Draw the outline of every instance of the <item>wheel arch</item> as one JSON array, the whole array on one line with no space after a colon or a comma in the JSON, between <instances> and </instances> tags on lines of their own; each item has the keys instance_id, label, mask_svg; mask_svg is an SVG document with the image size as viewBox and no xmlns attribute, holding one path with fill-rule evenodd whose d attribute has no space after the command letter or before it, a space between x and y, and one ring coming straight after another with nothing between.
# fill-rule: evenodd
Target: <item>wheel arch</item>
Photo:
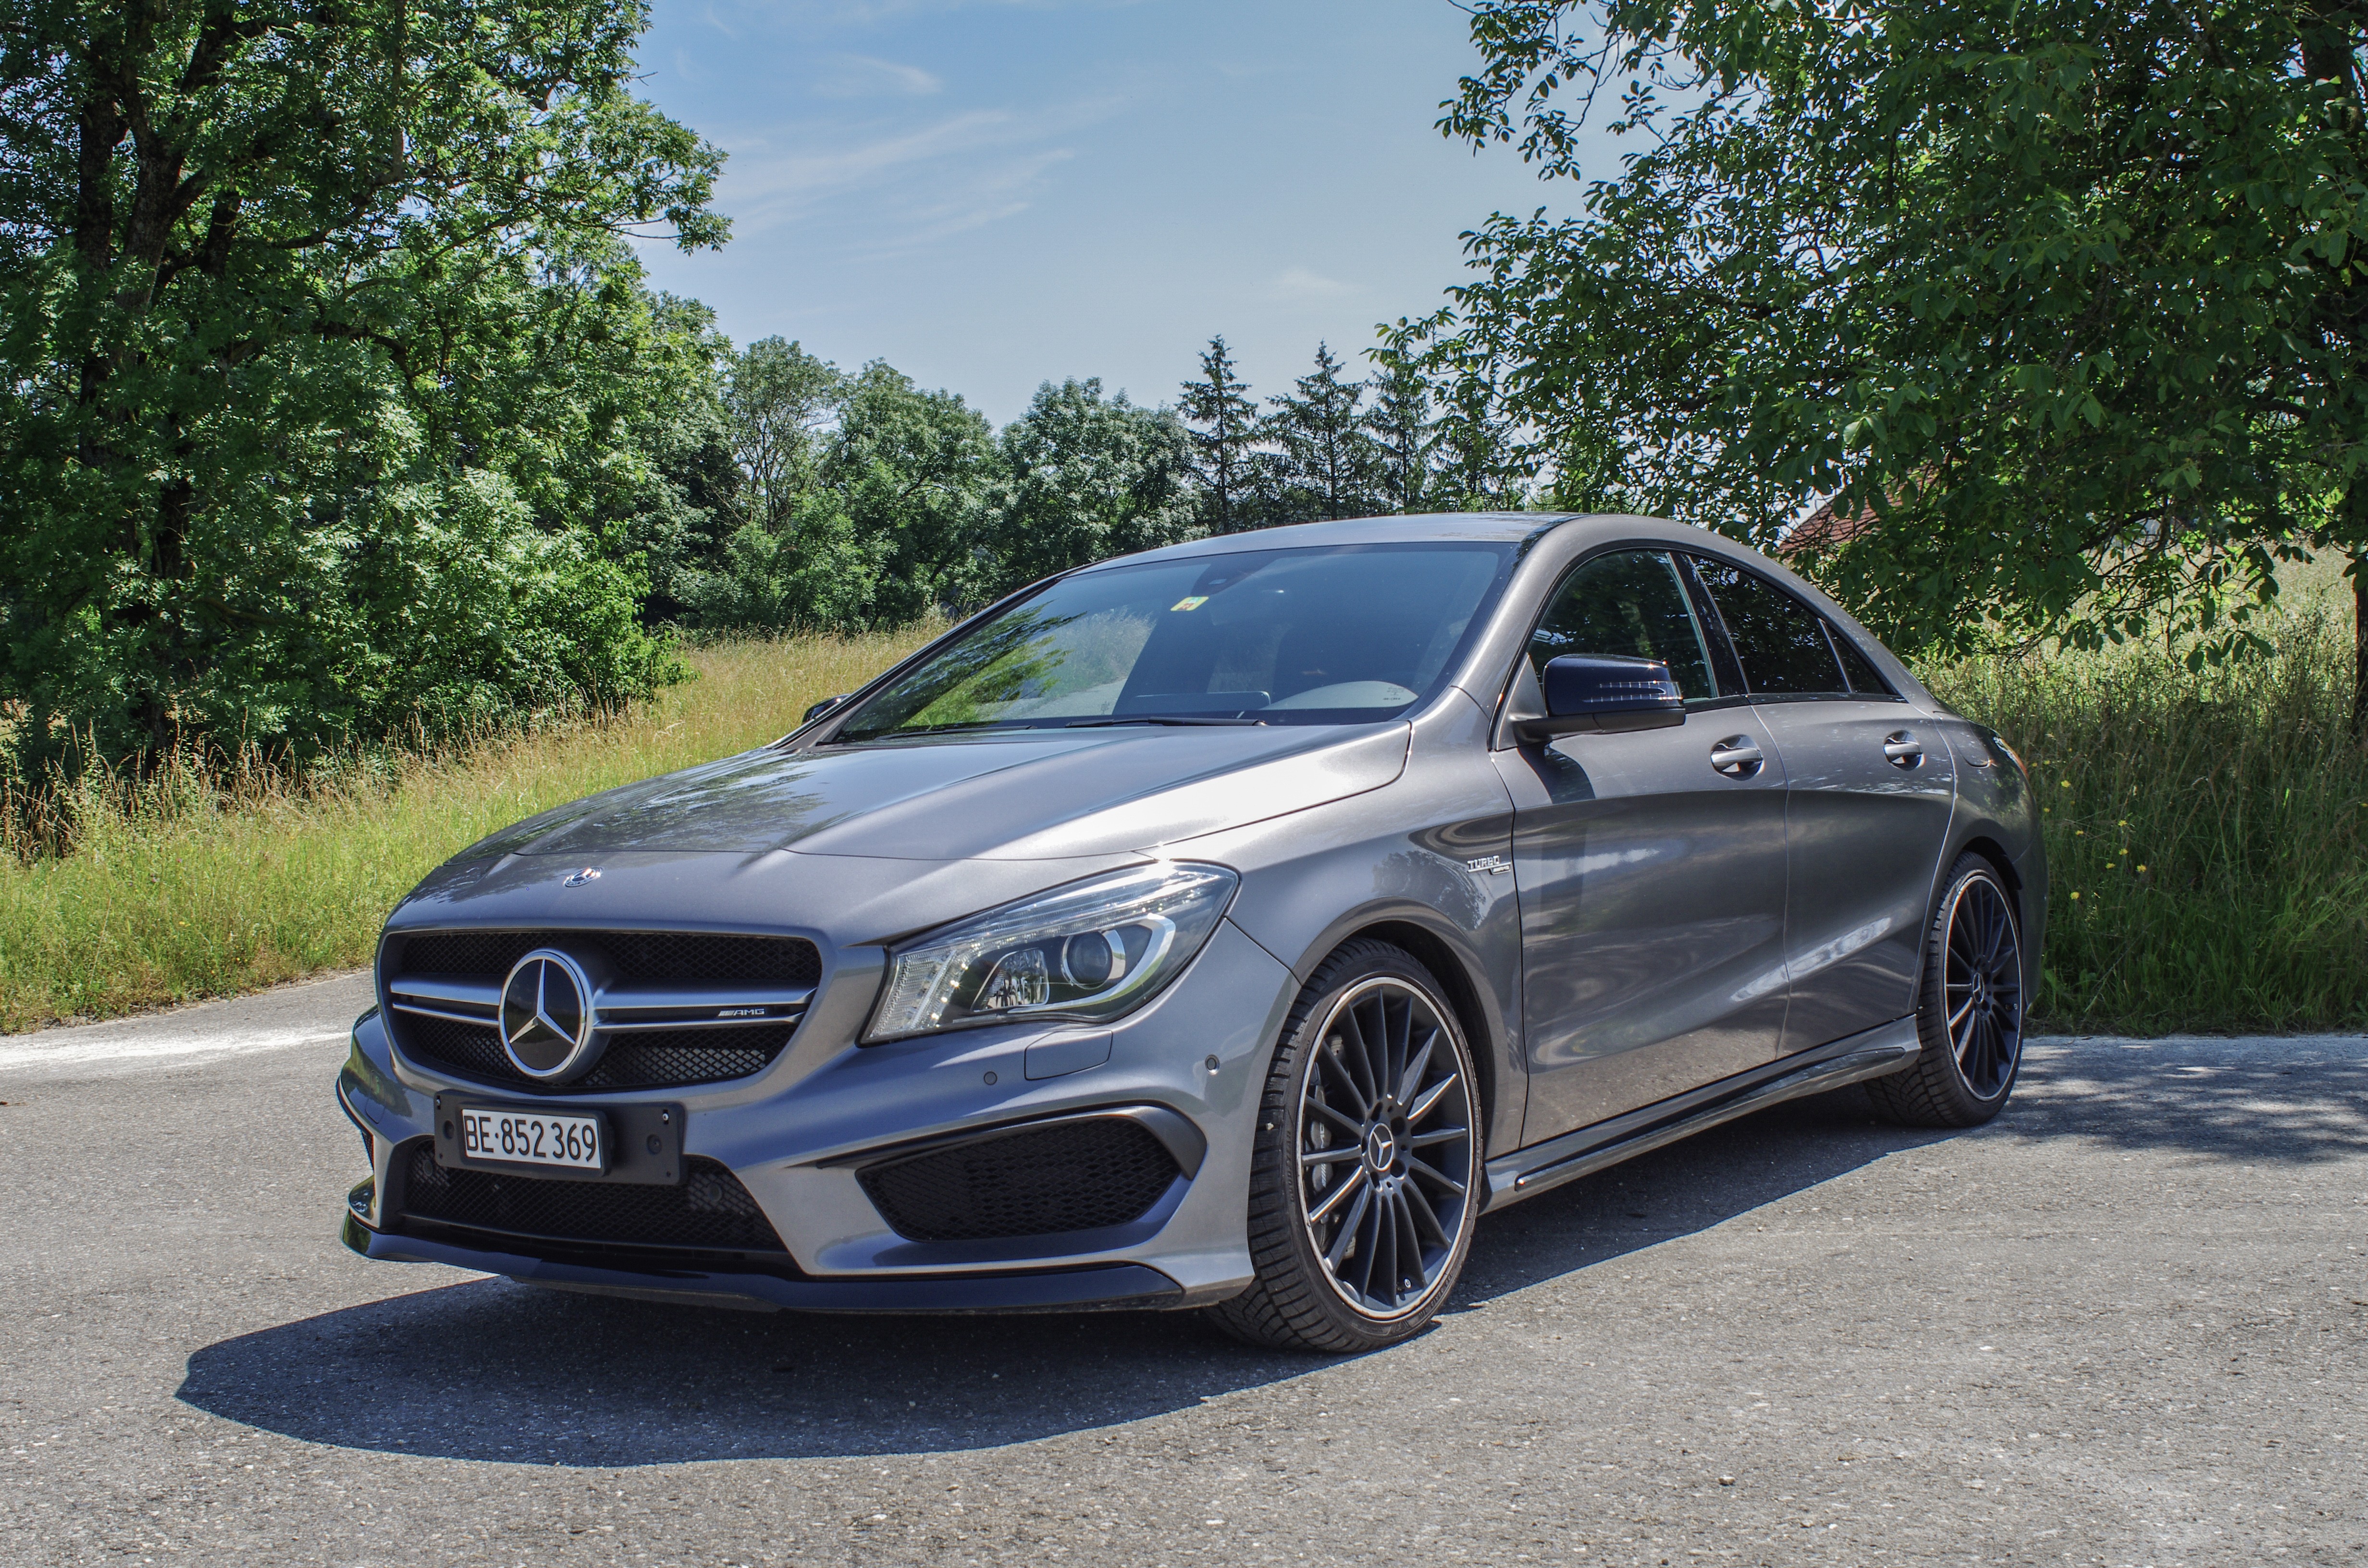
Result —
<instances>
[{"instance_id":1,"label":"wheel arch","mask_svg":"<svg viewBox=\"0 0 2368 1568\"><path fill-rule=\"evenodd\" d=\"M2016 914L2027 932L2032 925L2031 913L2026 904L2026 884L2001 840L1987 832L1977 831L1960 843L1941 869L1942 875L1964 855L1970 853L1981 856L1999 876L2014 902Z\"/></svg>"}]
</instances>

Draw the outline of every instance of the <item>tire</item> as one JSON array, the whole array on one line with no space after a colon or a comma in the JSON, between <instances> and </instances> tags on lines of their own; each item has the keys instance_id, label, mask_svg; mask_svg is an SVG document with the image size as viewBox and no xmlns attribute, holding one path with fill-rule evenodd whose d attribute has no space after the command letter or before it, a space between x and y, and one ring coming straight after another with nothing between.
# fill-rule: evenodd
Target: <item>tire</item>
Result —
<instances>
[{"instance_id":1,"label":"tire","mask_svg":"<svg viewBox=\"0 0 2368 1568\"><path fill-rule=\"evenodd\" d=\"M1409 1338L1429 1322L1452 1290L1465 1262L1479 1206L1483 1201L1481 1111L1470 1049L1435 977L1407 952L1377 940L1358 938L1330 955L1307 983L1285 1023L1258 1106L1247 1216L1255 1282L1242 1294L1208 1309L1217 1324L1236 1337L1262 1346L1331 1353L1366 1352Z\"/></svg>"},{"instance_id":2,"label":"tire","mask_svg":"<svg viewBox=\"0 0 2368 1568\"><path fill-rule=\"evenodd\" d=\"M1894 1122L1915 1127L1964 1128L1986 1123L2005 1108L2020 1072L2029 982L2021 923L2012 894L1991 862L1970 852L1952 866L1929 919L1917 1017L1921 1050L1917 1062L1897 1074L1869 1081L1865 1086L1876 1109Z\"/></svg>"}]
</instances>

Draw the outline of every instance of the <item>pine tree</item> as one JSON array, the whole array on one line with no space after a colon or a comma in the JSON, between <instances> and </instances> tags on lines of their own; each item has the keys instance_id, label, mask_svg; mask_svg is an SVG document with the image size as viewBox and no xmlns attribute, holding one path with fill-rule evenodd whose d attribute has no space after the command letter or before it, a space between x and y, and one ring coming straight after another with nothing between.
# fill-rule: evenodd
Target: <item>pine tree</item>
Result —
<instances>
[{"instance_id":1,"label":"pine tree","mask_svg":"<svg viewBox=\"0 0 2368 1568\"><path fill-rule=\"evenodd\" d=\"M1178 406L1190 435L1193 471L1202 497L1202 524L1210 533L1229 533L1254 525L1255 453L1260 425L1256 403L1247 395L1247 384L1237 378L1228 347L1221 335L1213 335L1201 358L1201 379L1183 383Z\"/></svg>"},{"instance_id":2,"label":"pine tree","mask_svg":"<svg viewBox=\"0 0 2368 1568\"><path fill-rule=\"evenodd\" d=\"M1432 417L1430 388L1422 371L1405 357L1381 354L1381 373L1371 385L1376 402L1363 426L1374 441L1379 461L1379 490L1392 510L1410 514L1435 508L1433 473L1438 444L1437 425Z\"/></svg>"},{"instance_id":3,"label":"pine tree","mask_svg":"<svg viewBox=\"0 0 2368 1568\"><path fill-rule=\"evenodd\" d=\"M1286 506L1290 520L1331 519L1367 514L1383 507L1376 493L1380 464L1376 444L1364 427L1360 408L1367 388L1364 382L1342 380L1340 364L1321 342L1313 372L1296 379L1297 394L1272 398L1273 412L1266 423L1269 438L1282 449Z\"/></svg>"}]
</instances>

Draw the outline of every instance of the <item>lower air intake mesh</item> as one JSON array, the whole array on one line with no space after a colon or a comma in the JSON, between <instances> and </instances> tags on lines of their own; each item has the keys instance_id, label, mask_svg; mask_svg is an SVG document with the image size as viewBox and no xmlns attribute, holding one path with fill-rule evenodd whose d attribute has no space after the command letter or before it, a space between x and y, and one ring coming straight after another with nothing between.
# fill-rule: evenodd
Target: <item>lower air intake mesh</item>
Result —
<instances>
[{"instance_id":1,"label":"lower air intake mesh","mask_svg":"<svg viewBox=\"0 0 2368 1568\"><path fill-rule=\"evenodd\" d=\"M782 1252L783 1244L746 1187L721 1164L696 1157L688 1160L684 1184L666 1186L558 1180L444 1167L437 1163L430 1142L415 1142L405 1160L403 1215L485 1232L557 1240L693 1249Z\"/></svg>"},{"instance_id":2,"label":"lower air intake mesh","mask_svg":"<svg viewBox=\"0 0 2368 1568\"><path fill-rule=\"evenodd\" d=\"M959 1241L1017 1238L1102 1228L1138 1220L1160 1199L1181 1171L1161 1141L1138 1123L1122 1118L1100 1117L1015 1131L952 1147L885 1162L859 1173L863 1189L896 1233L916 1241Z\"/></svg>"}]
</instances>

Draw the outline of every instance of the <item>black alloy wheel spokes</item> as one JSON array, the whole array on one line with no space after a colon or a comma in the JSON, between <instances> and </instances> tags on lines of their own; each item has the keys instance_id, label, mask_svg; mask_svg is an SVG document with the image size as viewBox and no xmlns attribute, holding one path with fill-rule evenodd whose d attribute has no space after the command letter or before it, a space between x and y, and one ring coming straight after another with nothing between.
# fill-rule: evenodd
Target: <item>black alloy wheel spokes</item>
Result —
<instances>
[{"instance_id":1,"label":"black alloy wheel spokes","mask_svg":"<svg viewBox=\"0 0 2368 1568\"><path fill-rule=\"evenodd\" d=\"M1962 883L1951 912L1945 952L1944 1001L1951 1044L1969 1090L1984 1100L1997 1097L2011 1081L2019 1060L2024 1014L2019 937L2004 891L1987 875L1975 875Z\"/></svg>"},{"instance_id":2,"label":"black alloy wheel spokes","mask_svg":"<svg viewBox=\"0 0 2368 1568\"><path fill-rule=\"evenodd\" d=\"M1304 1076L1298 1138L1303 1210L1311 1240L1336 1289L1350 1305L1375 1317L1398 1316L1415 1311L1442 1277L1462 1230L1473 1173L1474 1097L1443 1021L1430 1000L1403 983L1381 977L1358 986L1339 1001L1316 1040L1315 1060Z\"/></svg>"}]
</instances>

